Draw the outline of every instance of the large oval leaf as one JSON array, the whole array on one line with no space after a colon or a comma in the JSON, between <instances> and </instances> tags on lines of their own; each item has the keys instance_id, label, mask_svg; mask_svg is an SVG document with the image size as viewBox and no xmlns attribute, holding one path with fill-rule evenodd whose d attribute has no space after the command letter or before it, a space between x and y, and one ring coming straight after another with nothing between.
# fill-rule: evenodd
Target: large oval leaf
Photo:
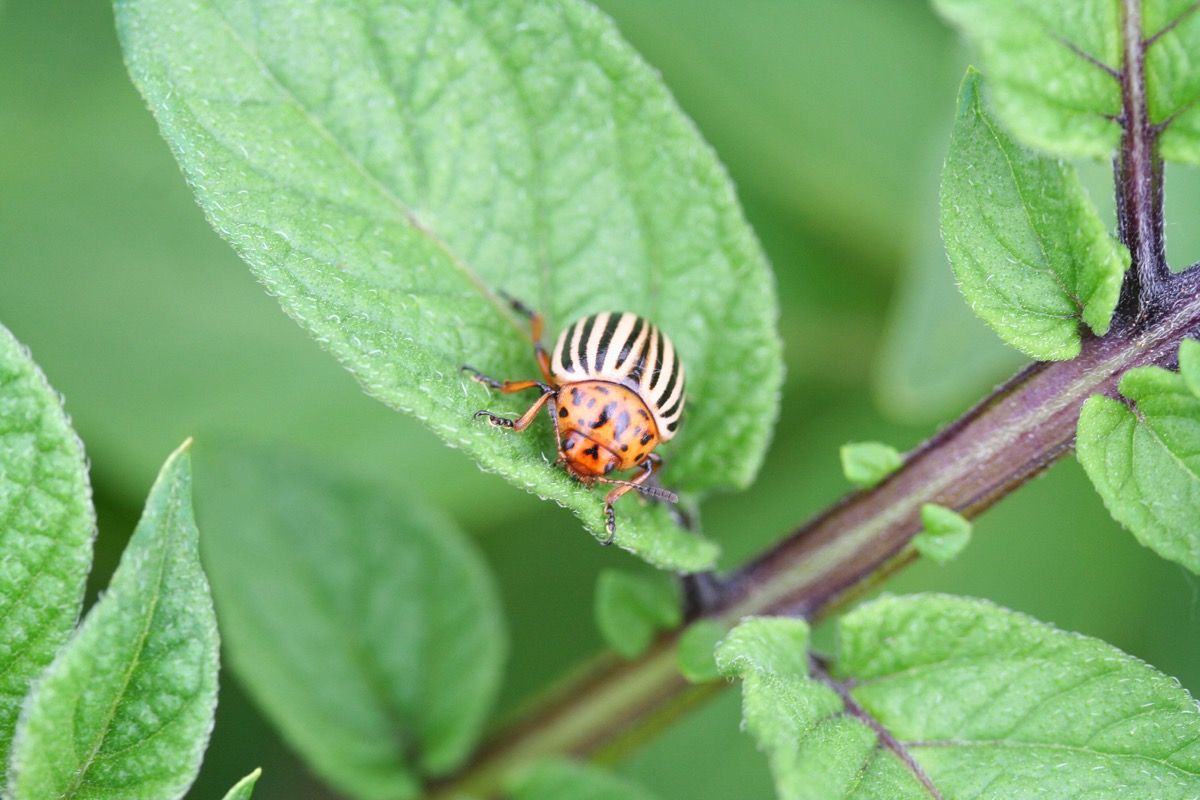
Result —
<instances>
[{"instance_id":1,"label":"large oval leaf","mask_svg":"<svg viewBox=\"0 0 1200 800\"><path fill-rule=\"evenodd\" d=\"M198 507L206 530L204 551L232 667L280 731L320 774L353 797L385 800L416 796L422 776L443 774L458 764L476 742L499 685L506 646L499 599L486 567L458 530L411 498L396 497L393 490L341 480L286 454L223 448L199 460L204 479Z\"/></svg>"},{"instance_id":2,"label":"large oval leaf","mask_svg":"<svg viewBox=\"0 0 1200 800\"><path fill-rule=\"evenodd\" d=\"M483 406L514 413L533 399L495 398L457 372L465 361L501 378L533 377L535 370L521 324L497 296L505 290L547 313L551 333L589 310L625 309L644 314L672 336L689 369L689 417L668 453L667 482L691 492L747 485L759 465L776 412L781 370L771 281L763 256L743 219L724 171L658 80L603 16L577 0L407 0L194 3L190 0L117 0L117 18L128 64L209 218L294 316L354 373L369 393L424 420L440 434L516 484L572 508L597 535L603 536L602 500L546 465L552 447L548 431L518 436L474 422L470 413ZM632 502L622 509L616 542L661 566L696 570L711 564L716 550L677 528L662 509L640 509Z\"/></svg>"},{"instance_id":3,"label":"large oval leaf","mask_svg":"<svg viewBox=\"0 0 1200 800\"><path fill-rule=\"evenodd\" d=\"M82 444L74 433L57 396L26 351L4 327L0 325L0 554L0 618L4 634L0 643L0 786L4 785L10 746L21 704L33 679L47 666L75 626L92 557L92 542L95 526Z\"/></svg>"}]
</instances>

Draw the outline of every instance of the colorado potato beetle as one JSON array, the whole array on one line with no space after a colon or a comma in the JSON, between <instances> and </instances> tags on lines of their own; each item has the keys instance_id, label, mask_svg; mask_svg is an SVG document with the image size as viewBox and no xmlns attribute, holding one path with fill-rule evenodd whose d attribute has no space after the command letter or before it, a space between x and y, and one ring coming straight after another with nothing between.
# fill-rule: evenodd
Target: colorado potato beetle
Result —
<instances>
[{"instance_id":1,"label":"colorado potato beetle","mask_svg":"<svg viewBox=\"0 0 1200 800\"><path fill-rule=\"evenodd\" d=\"M499 381L465 365L462 369L478 381L505 394L538 388L541 397L520 417L512 420L481 409L474 417L487 419L492 425L520 431L525 429L545 406L554 424L558 460L572 477L589 487L599 483L616 485L605 497L606 545L612 542L617 527L613 503L630 490L676 503L677 496L650 481L663 462L654 448L674 437L680 425L685 401L685 370L671 340L652 323L632 313L608 312L582 317L560 333L551 356L542 345L543 317L510 297L512 307L530 320L534 351L543 380ZM641 472L629 481L608 477L613 473L638 468Z\"/></svg>"}]
</instances>

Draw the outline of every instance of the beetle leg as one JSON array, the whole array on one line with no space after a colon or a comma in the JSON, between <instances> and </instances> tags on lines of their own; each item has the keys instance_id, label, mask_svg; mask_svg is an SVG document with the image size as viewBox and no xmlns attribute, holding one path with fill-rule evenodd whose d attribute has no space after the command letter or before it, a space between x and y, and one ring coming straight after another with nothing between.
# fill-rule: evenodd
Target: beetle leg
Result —
<instances>
[{"instance_id":1,"label":"beetle leg","mask_svg":"<svg viewBox=\"0 0 1200 800\"><path fill-rule=\"evenodd\" d=\"M550 369L550 360L549 355L542 343L544 320L541 314L505 292L500 291L499 295L509 303L513 310L530 321L531 331L530 330L531 339L534 345L535 357L545 381L550 383L554 382Z\"/></svg>"},{"instance_id":2,"label":"beetle leg","mask_svg":"<svg viewBox=\"0 0 1200 800\"><path fill-rule=\"evenodd\" d=\"M504 394L515 393L537 387L544 391L553 391L544 382L536 380L512 381L502 381L483 374L476 369L468 365L463 365L460 370L469 374L472 379Z\"/></svg>"},{"instance_id":3,"label":"beetle leg","mask_svg":"<svg viewBox=\"0 0 1200 800\"><path fill-rule=\"evenodd\" d=\"M545 404L554 396L555 390L548 386L530 381L534 385L540 385L544 392L527 411L519 418L515 420L499 416L487 410L481 410L475 413L474 418L484 417L488 419L489 423L495 426L509 428L515 431L523 431L532 421ZM528 385L521 388L532 388Z\"/></svg>"},{"instance_id":4,"label":"beetle leg","mask_svg":"<svg viewBox=\"0 0 1200 800\"><path fill-rule=\"evenodd\" d=\"M598 477L597 482L620 484L606 494L605 503L605 515L607 538L601 542L604 546L612 543L615 537L616 521L613 505L615 501L628 492L636 489L653 475L654 471L662 462L661 457L653 453L643 462L645 469L641 474L629 481L614 481Z\"/></svg>"}]
</instances>

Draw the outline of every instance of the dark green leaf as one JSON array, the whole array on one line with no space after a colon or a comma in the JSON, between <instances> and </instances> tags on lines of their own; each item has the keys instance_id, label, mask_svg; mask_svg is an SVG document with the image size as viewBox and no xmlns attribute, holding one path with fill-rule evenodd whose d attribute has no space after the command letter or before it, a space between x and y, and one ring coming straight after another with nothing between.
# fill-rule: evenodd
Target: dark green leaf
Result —
<instances>
[{"instance_id":1,"label":"dark green leaf","mask_svg":"<svg viewBox=\"0 0 1200 800\"><path fill-rule=\"evenodd\" d=\"M608 569L599 574L596 587L595 610L598 627L606 642L615 650L626 658L635 658L649 646L657 632L677 627L682 619L682 599L678 579L667 573L637 573L624 570Z\"/></svg>"},{"instance_id":2,"label":"dark green leaf","mask_svg":"<svg viewBox=\"0 0 1200 800\"><path fill-rule=\"evenodd\" d=\"M82 444L72 429L57 395L20 343L0 325L0 552L4 553L0 575L0 617L3 621L3 647L0 651L0 787L4 786L11 742L23 698L34 678L47 666L75 626L92 557L92 542L95 526Z\"/></svg>"},{"instance_id":3,"label":"dark green leaf","mask_svg":"<svg viewBox=\"0 0 1200 800\"><path fill-rule=\"evenodd\" d=\"M1127 371L1119 384L1120 391L1134 406L1103 396L1092 397L1083 405L1077 429L1077 456L1112 516L1130 530L1143 545L1195 572L1200 572L1200 399L1191 389L1184 376L1156 367L1143 367Z\"/></svg>"},{"instance_id":4,"label":"dark green leaf","mask_svg":"<svg viewBox=\"0 0 1200 800\"><path fill-rule=\"evenodd\" d=\"M506 647L499 600L491 577L473 546L446 520L396 488L360 484L335 477L288 453L257 453L227 448L202 456L204 481L198 504L206 527L204 555L212 580L231 665L265 712L318 773L354 797L381 800L417 796L421 776L443 774L457 765L475 744L498 688Z\"/></svg>"},{"instance_id":5,"label":"dark green leaf","mask_svg":"<svg viewBox=\"0 0 1200 800\"><path fill-rule=\"evenodd\" d=\"M902 456L894 447L880 442L862 442L843 445L839 450L843 473L848 481L861 487L871 487L877 484L900 467L902 463Z\"/></svg>"},{"instance_id":6,"label":"dark green leaf","mask_svg":"<svg viewBox=\"0 0 1200 800\"><path fill-rule=\"evenodd\" d=\"M970 521L951 509L936 504L926 503L921 507L922 531L912 540L916 549L922 556L932 560L938 564L944 564L956 557L970 542L972 527Z\"/></svg>"},{"instance_id":7,"label":"dark green leaf","mask_svg":"<svg viewBox=\"0 0 1200 800\"><path fill-rule=\"evenodd\" d=\"M1100 641L1067 633L984 601L929 595L878 600L860 607L839 622L834 663L811 673L805 662L806 626L795 619L758 619L744 622L717 649L723 672L743 678L745 725L768 755L781 799L806 798L966 798L992 800L1068 798L1186 800L1200 791L1200 718L1195 701L1172 679Z\"/></svg>"},{"instance_id":8,"label":"dark green leaf","mask_svg":"<svg viewBox=\"0 0 1200 800\"><path fill-rule=\"evenodd\" d=\"M576 1L454 3L426 0L403 6L375 1L359 5L254 6L246 0L216 6L181 0L118 0L118 26L131 70L208 215L285 307L354 373L369 393L428 422L442 437L524 488L569 506L601 538L604 534L601 493L590 493L545 463L552 442L545 421L536 435L517 436L470 419L479 407L515 414L532 399L494 397L456 371L464 361L502 378L532 377L536 371L520 324L496 296L504 289L547 313L552 333L586 312L621 307L645 314L672 336L688 367L689 417L668 452L667 482L691 492L748 484L760 463L776 412L781 369L771 282L762 254L743 219L723 170L654 75L599 13ZM674 525L664 508L622 507L616 542L661 567L693 571L712 564L716 549Z\"/></svg>"},{"instance_id":9,"label":"dark green leaf","mask_svg":"<svg viewBox=\"0 0 1200 800\"><path fill-rule=\"evenodd\" d=\"M1079 354L1082 322L1100 336L1108 331L1129 253L1109 235L1068 164L1029 152L1011 140L984 108L978 73L969 70L960 93L958 114L942 179L942 237L961 290L974 311L1005 341L1035 359L1066 360Z\"/></svg>"},{"instance_id":10,"label":"dark green leaf","mask_svg":"<svg viewBox=\"0 0 1200 800\"><path fill-rule=\"evenodd\" d=\"M37 683L24 705L14 745L7 797L13 800L165 800L182 797L197 774L212 725L217 693L218 637L209 589L199 559L191 498L191 468L186 443L167 460L149 495L143 516L106 591Z\"/></svg>"}]
</instances>

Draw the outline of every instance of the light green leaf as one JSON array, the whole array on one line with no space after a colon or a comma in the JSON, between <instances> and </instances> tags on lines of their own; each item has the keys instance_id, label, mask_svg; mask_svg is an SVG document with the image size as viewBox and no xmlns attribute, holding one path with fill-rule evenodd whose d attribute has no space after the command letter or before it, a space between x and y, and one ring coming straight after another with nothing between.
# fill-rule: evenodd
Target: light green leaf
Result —
<instances>
[{"instance_id":1,"label":"light green leaf","mask_svg":"<svg viewBox=\"0 0 1200 800\"><path fill-rule=\"evenodd\" d=\"M217 690L218 636L208 584L200 565L191 497L191 468L186 443L167 460L151 490L144 513L103 596L88 613L79 628L38 681L23 708L14 745L7 796L11 800L165 800L183 797L198 771L213 722Z\"/></svg>"},{"instance_id":2,"label":"light green leaf","mask_svg":"<svg viewBox=\"0 0 1200 800\"><path fill-rule=\"evenodd\" d=\"M957 556L970 542L972 526L969 520L953 510L936 504L926 503L921 507L922 530L913 539L914 546L921 555L939 564L945 564Z\"/></svg>"},{"instance_id":3,"label":"light green leaf","mask_svg":"<svg viewBox=\"0 0 1200 800\"><path fill-rule=\"evenodd\" d=\"M1118 0L934 0L934 6L946 19L964 31L980 51L998 115L1021 138L1033 146L1063 155L1110 156L1117 146L1120 131L1112 118L1120 113L1120 85L1112 76L1088 60L1083 53L1115 69L1121 65L1120 9Z\"/></svg>"},{"instance_id":4,"label":"light green leaf","mask_svg":"<svg viewBox=\"0 0 1200 800\"><path fill-rule=\"evenodd\" d=\"M1118 298L1123 274L1129 262L1127 251L1108 234L1069 165L1025 150L1010 139L983 107L979 74L970 69L963 83L955 127L943 175L941 224L947 252L963 294L974 311L1005 341L1036 360L1068 360L1079 353L1082 321L1100 336L1107 332Z\"/></svg>"},{"instance_id":5,"label":"light green leaf","mask_svg":"<svg viewBox=\"0 0 1200 800\"><path fill-rule=\"evenodd\" d=\"M1200 399L1200 341L1192 339L1185 339L1181 342L1178 356L1179 370L1188 389Z\"/></svg>"},{"instance_id":6,"label":"light green leaf","mask_svg":"<svg viewBox=\"0 0 1200 800\"><path fill-rule=\"evenodd\" d=\"M34 678L48 665L76 625L90 564L95 523L82 444L74 433L56 393L20 343L0 325L0 554L0 616L4 633L0 647L0 787L4 786L12 737L23 700Z\"/></svg>"},{"instance_id":7,"label":"light green leaf","mask_svg":"<svg viewBox=\"0 0 1200 800\"><path fill-rule=\"evenodd\" d=\"M289 453L223 448L201 457L203 486L198 505L206 527L204 556L212 581L231 666L259 705L318 774L353 797L386 800L417 796L421 777L442 774L459 764L477 740L499 685L506 646L500 603L493 581L477 552L447 520L394 487L364 485L336 478Z\"/></svg>"},{"instance_id":8,"label":"light green leaf","mask_svg":"<svg viewBox=\"0 0 1200 800\"><path fill-rule=\"evenodd\" d=\"M1077 455L1113 518L1130 530L1141 544L1195 572L1200 572L1200 398L1190 390L1184 376L1156 367L1131 368L1120 380L1119 390L1135 407L1111 398L1096 396L1088 399L1082 408L1077 429Z\"/></svg>"},{"instance_id":9,"label":"light green leaf","mask_svg":"<svg viewBox=\"0 0 1200 800\"><path fill-rule=\"evenodd\" d=\"M1195 54L1200 46L1200 15L1194 0L1144 0L1143 27L1147 36L1161 35L1147 49L1145 66L1149 110L1152 123L1160 124L1170 119L1169 125L1160 137L1160 151L1165 159L1195 164L1200 163L1200 88L1200 72L1195 65Z\"/></svg>"},{"instance_id":10,"label":"light green leaf","mask_svg":"<svg viewBox=\"0 0 1200 800\"><path fill-rule=\"evenodd\" d=\"M595 599L595 611L598 627L607 644L627 659L637 658L650 644L657 632L677 627L682 619L682 599L678 578L667 573L659 572L642 574L625 570L607 569L598 576Z\"/></svg>"},{"instance_id":11,"label":"light green leaf","mask_svg":"<svg viewBox=\"0 0 1200 800\"><path fill-rule=\"evenodd\" d=\"M184 0L117 0L117 21L128 64L207 215L283 305L381 401L416 414L448 441L520 486L570 507L598 537L605 537L601 492L589 492L547 463L553 443L544 419L535 432L517 436L470 419L479 407L516 414L533 398L495 397L457 372L466 362L500 378L531 378L537 373L523 328L496 295L502 289L546 312L551 335L586 312L618 308L647 315L672 337L688 368L689 416L669 448L665 482L689 492L747 485L758 469L777 410L781 368L771 277L720 165L653 73L600 14L577 0L383 3L260 6L244 0L215 5ZM619 509L617 543L661 567L695 571L712 564L716 547L677 527L665 509L631 502Z\"/></svg>"},{"instance_id":12,"label":"light green leaf","mask_svg":"<svg viewBox=\"0 0 1200 800\"><path fill-rule=\"evenodd\" d=\"M542 761L519 771L506 782L507 795L513 800L654 800L654 795L635 783L596 767L581 763L562 760Z\"/></svg>"},{"instance_id":13,"label":"light green leaf","mask_svg":"<svg viewBox=\"0 0 1200 800\"><path fill-rule=\"evenodd\" d=\"M233 786L225 796L224 800L251 800L254 787L262 773L261 768L257 768Z\"/></svg>"},{"instance_id":14,"label":"light green leaf","mask_svg":"<svg viewBox=\"0 0 1200 800\"><path fill-rule=\"evenodd\" d=\"M791 620L752 620L750 635L737 628L717 652L725 671L743 678L745 726L768 755L781 800L851 798L971 798L977 800L1088 798L1095 800L1189 800L1200 790L1200 710L1178 682L1100 641L1068 633L985 601L934 595L887 597L861 606L840 621L833 664L809 675L803 665L804 629Z\"/></svg>"},{"instance_id":15,"label":"light green leaf","mask_svg":"<svg viewBox=\"0 0 1200 800\"><path fill-rule=\"evenodd\" d=\"M728 632L727 626L715 620L702 619L690 625L679 638L677 649L677 661L681 673L690 683L706 683L717 679L720 675L714 653L717 645Z\"/></svg>"},{"instance_id":16,"label":"light green leaf","mask_svg":"<svg viewBox=\"0 0 1200 800\"><path fill-rule=\"evenodd\" d=\"M1121 84L1114 73L1123 65L1123 4L1117 0L934 0L935 7L951 22L962 29L979 48L998 115L1022 139L1036 147L1063 155L1109 157L1116 148L1121 133L1116 120L1121 110ZM1137 0L1142 10L1142 36L1151 41L1145 52L1148 105L1151 123L1158 124L1174 118L1161 138L1161 150L1168 160L1200 162L1200 73L1195 68L1193 56L1200 44L1200 23L1193 0Z\"/></svg>"},{"instance_id":17,"label":"light green leaf","mask_svg":"<svg viewBox=\"0 0 1200 800\"><path fill-rule=\"evenodd\" d=\"M840 456L843 472L848 481L861 487L872 487L897 470L902 464L902 456L894 447L880 442L862 442L843 445L840 449Z\"/></svg>"}]
</instances>

